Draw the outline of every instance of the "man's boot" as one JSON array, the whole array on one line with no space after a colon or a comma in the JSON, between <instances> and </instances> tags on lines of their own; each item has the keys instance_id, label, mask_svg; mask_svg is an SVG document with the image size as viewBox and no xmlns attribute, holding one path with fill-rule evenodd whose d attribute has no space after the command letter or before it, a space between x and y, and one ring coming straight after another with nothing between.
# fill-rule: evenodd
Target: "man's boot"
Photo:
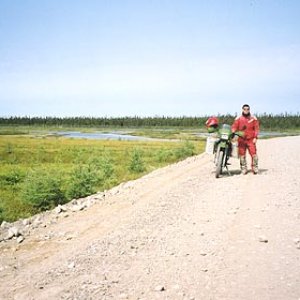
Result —
<instances>
[{"instance_id":1,"label":"man's boot","mask_svg":"<svg viewBox=\"0 0 300 300\"><path fill-rule=\"evenodd\" d=\"M242 174L245 175L247 174L247 166L246 157L244 156L240 156L240 163Z\"/></svg>"},{"instance_id":2,"label":"man's boot","mask_svg":"<svg viewBox=\"0 0 300 300\"><path fill-rule=\"evenodd\" d=\"M256 155L255 154L252 158L252 168L253 174L257 174L258 172L258 156Z\"/></svg>"}]
</instances>

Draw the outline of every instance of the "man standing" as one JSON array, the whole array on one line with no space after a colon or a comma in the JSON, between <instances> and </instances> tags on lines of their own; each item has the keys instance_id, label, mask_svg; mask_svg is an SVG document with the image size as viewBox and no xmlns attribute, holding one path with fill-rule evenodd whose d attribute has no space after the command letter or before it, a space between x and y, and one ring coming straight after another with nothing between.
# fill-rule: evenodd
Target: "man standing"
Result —
<instances>
[{"instance_id":1,"label":"man standing","mask_svg":"<svg viewBox=\"0 0 300 300\"><path fill-rule=\"evenodd\" d=\"M251 157L252 161L251 165L253 174L258 174L258 159L257 155L256 142L258 137L259 131L259 123L258 119L250 114L250 107L247 103L242 106L242 115L236 118L231 128L232 132L243 131L245 136L238 138L238 142L240 161L241 169L243 175L247 174L246 150L248 149L249 153Z\"/></svg>"}]
</instances>

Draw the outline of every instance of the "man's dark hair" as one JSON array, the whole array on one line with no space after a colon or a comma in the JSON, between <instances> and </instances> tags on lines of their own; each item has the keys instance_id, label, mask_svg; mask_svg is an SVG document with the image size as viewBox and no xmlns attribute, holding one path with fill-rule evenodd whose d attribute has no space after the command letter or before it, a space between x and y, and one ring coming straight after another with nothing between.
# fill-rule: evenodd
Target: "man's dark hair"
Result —
<instances>
[{"instance_id":1,"label":"man's dark hair","mask_svg":"<svg viewBox=\"0 0 300 300\"><path fill-rule=\"evenodd\" d=\"M246 107L250 109L250 106L248 104L244 104L242 107L243 110L245 107Z\"/></svg>"}]
</instances>

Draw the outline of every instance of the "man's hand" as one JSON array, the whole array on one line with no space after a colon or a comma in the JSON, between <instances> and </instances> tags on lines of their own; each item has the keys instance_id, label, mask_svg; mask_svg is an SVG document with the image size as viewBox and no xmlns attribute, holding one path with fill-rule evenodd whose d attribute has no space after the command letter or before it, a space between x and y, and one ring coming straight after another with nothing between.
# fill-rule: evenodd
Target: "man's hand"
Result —
<instances>
[{"instance_id":1,"label":"man's hand","mask_svg":"<svg viewBox=\"0 0 300 300\"><path fill-rule=\"evenodd\" d=\"M257 138L254 138L253 141L254 144L256 144L257 140Z\"/></svg>"}]
</instances>

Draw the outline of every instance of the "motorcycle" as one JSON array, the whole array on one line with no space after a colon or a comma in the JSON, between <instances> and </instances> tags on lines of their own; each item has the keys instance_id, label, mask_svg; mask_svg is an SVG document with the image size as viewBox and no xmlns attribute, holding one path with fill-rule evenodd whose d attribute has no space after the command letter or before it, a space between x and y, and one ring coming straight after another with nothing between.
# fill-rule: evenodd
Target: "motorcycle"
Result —
<instances>
[{"instance_id":1,"label":"motorcycle","mask_svg":"<svg viewBox=\"0 0 300 300\"><path fill-rule=\"evenodd\" d=\"M218 137L214 144L213 152L214 156L214 163L216 167L215 177L218 179L223 172L225 168L230 176L231 174L229 170L228 167L229 164L228 161L231 156L233 151L237 151L236 147L237 147L236 143L232 144L232 140L235 135L239 136L243 136L243 132L240 132L232 133L230 125L224 123L218 131ZM234 145L234 150L233 148Z\"/></svg>"}]
</instances>

